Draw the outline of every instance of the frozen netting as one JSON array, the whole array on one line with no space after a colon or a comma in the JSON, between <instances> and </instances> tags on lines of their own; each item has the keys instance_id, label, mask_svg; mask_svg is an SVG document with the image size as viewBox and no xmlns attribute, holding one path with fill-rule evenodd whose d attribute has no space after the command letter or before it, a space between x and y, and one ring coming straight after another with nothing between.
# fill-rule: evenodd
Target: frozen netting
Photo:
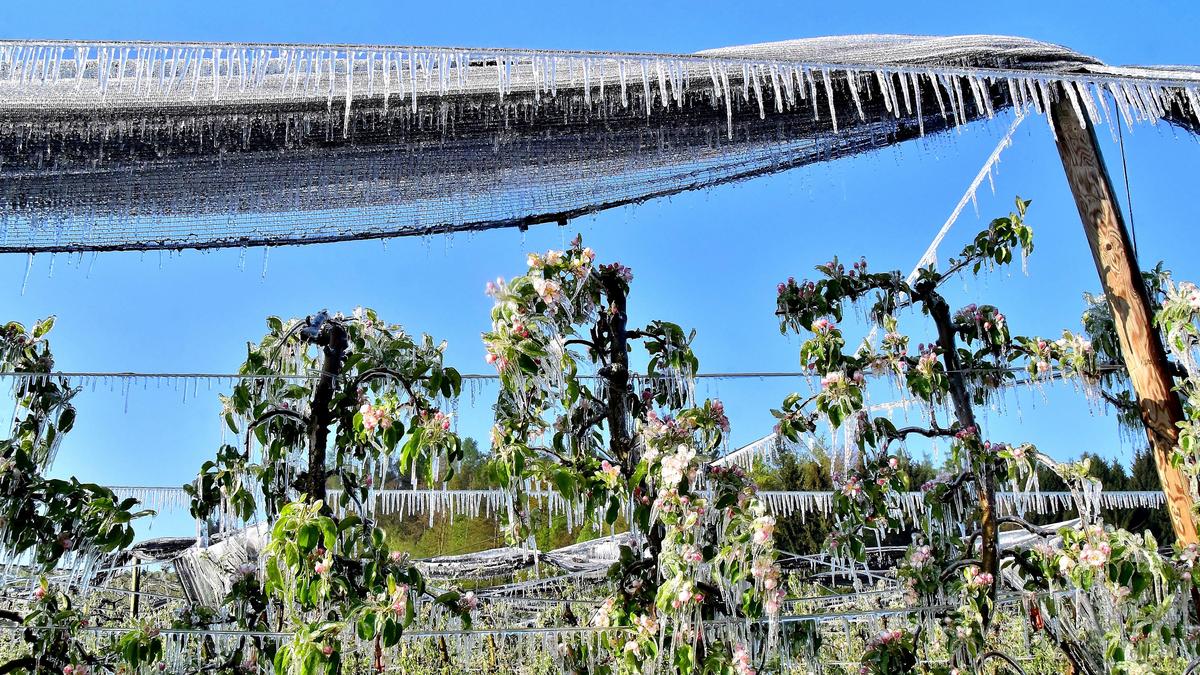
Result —
<instances>
[{"instance_id":1,"label":"frozen netting","mask_svg":"<svg viewBox=\"0 0 1200 675\"><path fill-rule=\"evenodd\" d=\"M473 230L554 222L608 208L880 148L994 115L1006 106L1044 110L1049 101L1066 96L1082 121L1167 120L1196 130L1200 70L1168 67L1115 68L1054 45L1008 37L851 36L798 40L676 55L398 47L0 41L0 252L172 249L291 244Z\"/></svg>"},{"instance_id":2,"label":"frozen netting","mask_svg":"<svg viewBox=\"0 0 1200 675\"><path fill-rule=\"evenodd\" d=\"M186 596L189 602L215 608L220 607L240 573L238 569L251 564L256 570L259 558L269 540L270 528L264 523L231 534L223 540L205 547L195 545L179 553L173 560Z\"/></svg>"}]
</instances>

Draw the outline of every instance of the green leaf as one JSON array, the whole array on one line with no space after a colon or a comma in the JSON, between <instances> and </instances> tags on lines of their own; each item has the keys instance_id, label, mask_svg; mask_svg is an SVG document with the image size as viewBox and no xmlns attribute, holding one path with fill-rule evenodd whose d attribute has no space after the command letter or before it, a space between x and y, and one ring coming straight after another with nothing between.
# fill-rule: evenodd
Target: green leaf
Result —
<instances>
[{"instance_id":1,"label":"green leaf","mask_svg":"<svg viewBox=\"0 0 1200 675\"><path fill-rule=\"evenodd\" d=\"M32 336L36 339L40 338L47 334L53 327L55 323L56 317L52 315L36 323L32 332Z\"/></svg>"},{"instance_id":2,"label":"green leaf","mask_svg":"<svg viewBox=\"0 0 1200 675\"><path fill-rule=\"evenodd\" d=\"M610 499L608 508L606 512L605 520L610 525L614 524L616 521L620 511L621 502L614 494Z\"/></svg>"},{"instance_id":3,"label":"green leaf","mask_svg":"<svg viewBox=\"0 0 1200 675\"><path fill-rule=\"evenodd\" d=\"M334 549L336 543L338 530L333 520L329 518L322 518L318 523L319 528L323 536L324 548L331 551Z\"/></svg>"},{"instance_id":4,"label":"green leaf","mask_svg":"<svg viewBox=\"0 0 1200 675\"><path fill-rule=\"evenodd\" d=\"M573 498L574 494L574 480L572 475L568 471L559 470L552 473L552 479L556 488L563 497L569 500Z\"/></svg>"},{"instance_id":5,"label":"green leaf","mask_svg":"<svg viewBox=\"0 0 1200 675\"><path fill-rule=\"evenodd\" d=\"M299 530L297 537L297 542L301 549L307 552L312 550L317 545L318 528L310 523L302 526Z\"/></svg>"},{"instance_id":6,"label":"green leaf","mask_svg":"<svg viewBox=\"0 0 1200 675\"><path fill-rule=\"evenodd\" d=\"M370 640L374 638L376 631L376 619L377 615L374 613L369 613L359 619L356 625L357 633L360 639L365 640Z\"/></svg>"}]
</instances>

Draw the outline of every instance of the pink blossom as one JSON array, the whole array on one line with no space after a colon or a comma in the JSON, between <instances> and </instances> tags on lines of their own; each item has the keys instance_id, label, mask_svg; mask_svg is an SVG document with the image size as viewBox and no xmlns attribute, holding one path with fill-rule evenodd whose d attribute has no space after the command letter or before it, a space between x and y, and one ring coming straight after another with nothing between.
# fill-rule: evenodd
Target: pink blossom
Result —
<instances>
[{"instance_id":1,"label":"pink blossom","mask_svg":"<svg viewBox=\"0 0 1200 675\"><path fill-rule=\"evenodd\" d=\"M322 646L322 651L323 655L327 657L331 656L334 650L332 646L328 644Z\"/></svg>"},{"instance_id":2,"label":"pink blossom","mask_svg":"<svg viewBox=\"0 0 1200 675\"><path fill-rule=\"evenodd\" d=\"M39 587L35 590L33 594L36 600L41 600L45 598L46 593L45 589Z\"/></svg>"},{"instance_id":3,"label":"pink blossom","mask_svg":"<svg viewBox=\"0 0 1200 675\"><path fill-rule=\"evenodd\" d=\"M751 569L752 576L756 579L762 579L764 578L773 571L773 565L771 561L765 557L759 557L754 560Z\"/></svg>"},{"instance_id":4,"label":"pink blossom","mask_svg":"<svg viewBox=\"0 0 1200 675\"><path fill-rule=\"evenodd\" d=\"M601 466L601 472L611 480L615 481L620 477L622 472L620 466L612 464L607 460L603 460Z\"/></svg>"},{"instance_id":5,"label":"pink blossom","mask_svg":"<svg viewBox=\"0 0 1200 675\"><path fill-rule=\"evenodd\" d=\"M752 524L752 541L758 545L766 545L771 541L775 524L775 519L771 516L764 515L755 519Z\"/></svg>"},{"instance_id":6,"label":"pink blossom","mask_svg":"<svg viewBox=\"0 0 1200 675\"><path fill-rule=\"evenodd\" d=\"M910 563L914 569L920 569L926 566L933 558L931 546L925 545L914 550L910 558Z\"/></svg>"},{"instance_id":7,"label":"pink blossom","mask_svg":"<svg viewBox=\"0 0 1200 675\"><path fill-rule=\"evenodd\" d=\"M850 476L842 489L843 494L849 497L856 497L862 494L863 490L860 480L857 476Z\"/></svg>"},{"instance_id":8,"label":"pink blossom","mask_svg":"<svg viewBox=\"0 0 1200 675\"><path fill-rule=\"evenodd\" d=\"M776 590L777 591L768 594L764 601L764 608L769 616L777 616L780 612L783 595L783 590Z\"/></svg>"},{"instance_id":9,"label":"pink blossom","mask_svg":"<svg viewBox=\"0 0 1200 675\"><path fill-rule=\"evenodd\" d=\"M752 658L744 645L739 644L734 648L733 655L733 664L737 675L756 675L756 672L752 666Z\"/></svg>"},{"instance_id":10,"label":"pink blossom","mask_svg":"<svg viewBox=\"0 0 1200 675\"><path fill-rule=\"evenodd\" d=\"M1079 557L1079 562L1084 565L1095 569L1099 569L1107 564L1111 550L1108 544L1104 543L1094 546L1090 543L1085 543L1080 552Z\"/></svg>"},{"instance_id":11,"label":"pink blossom","mask_svg":"<svg viewBox=\"0 0 1200 675\"><path fill-rule=\"evenodd\" d=\"M461 607L468 612L473 611L478 607L478 600L473 592L469 591L463 595L460 602Z\"/></svg>"},{"instance_id":12,"label":"pink blossom","mask_svg":"<svg viewBox=\"0 0 1200 675\"><path fill-rule=\"evenodd\" d=\"M828 373L821 378L821 387L826 388L839 384L845 380L845 377L843 373L838 371Z\"/></svg>"}]
</instances>

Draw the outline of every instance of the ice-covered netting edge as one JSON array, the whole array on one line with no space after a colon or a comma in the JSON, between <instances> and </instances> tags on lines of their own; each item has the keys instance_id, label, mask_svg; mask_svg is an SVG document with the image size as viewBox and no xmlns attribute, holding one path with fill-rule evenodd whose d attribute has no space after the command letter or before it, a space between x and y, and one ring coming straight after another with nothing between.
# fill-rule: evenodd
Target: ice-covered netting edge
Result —
<instances>
[{"instance_id":1,"label":"ice-covered netting edge","mask_svg":"<svg viewBox=\"0 0 1200 675\"><path fill-rule=\"evenodd\" d=\"M1110 67L1055 45L1008 37L845 36L728 48L693 55L330 45L0 42L0 116L11 123L0 134L9 161L0 171L0 251L46 252L274 245L413 235L557 222L603 209L860 153L993 116L1010 106L1042 112L1058 96L1066 96L1080 119L1100 123L1168 120L1197 129L1200 71L1177 67Z\"/></svg>"},{"instance_id":2,"label":"ice-covered netting edge","mask_svg":"<svg viewBox=\"0 0 1200 675\"><path fill-rule=\"evenodd\" d=\"M507 513L509 495L500 489L387 489L374 491L374 514L404 517L428 517L431 526L437 517L447 515L452 523L455 517L498 517ZM778 516L801 515L828 515L832 510L833 493L821 491L759 491L758 495L771 514ZM1071 492L1055 491L1017 493L999 492L1001 508L1005 513L1037 513L1048 514L1075 510ZM112 490L121 498L133 497L160 514L186 510L191 501L182 488L166 486L113 486ZM1161 508L1164 502L1161 491L1102 491L1099 496L1099 507L1108 509ZM532 489L527 493L537 507L543 509L550 516L566 516L572 527L585 522L587 515L578 504L569 504L557 491ZM924 513L924 492L910 492L900 495L897 507L910 520ZM330 490L331 500L337 496L337 490Z\"/></svg>"}]
</instances>

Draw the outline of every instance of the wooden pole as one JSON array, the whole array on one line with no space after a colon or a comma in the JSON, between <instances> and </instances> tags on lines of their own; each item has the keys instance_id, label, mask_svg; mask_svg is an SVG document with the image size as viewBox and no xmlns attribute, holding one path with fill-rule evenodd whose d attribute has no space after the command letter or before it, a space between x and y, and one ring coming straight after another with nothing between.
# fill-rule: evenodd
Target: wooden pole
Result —
<instances>
[{"instance_id":1,"label":"wooden pole","mask_svg":"<svg viewBox=\"0 0 1200 675\"><path fill-rule=\"evenodd\" d=\"M130 617L136 619L139 612L139 604L141 585L141 570L140 563L135 562L132 571L130 605Z\"/></svg>"},{"instance_id":2,"label":"wooden pole","mask_svg":"<svg viewBox=\"0 0 1200 675\"><path fill-rule=\"evenodd\" d=\"M1092 123L1085 112L1081 118L1060 86L1050 110L1059 152L1115 324L1124 361L1138 400L1141 414L1153 453L1176 539L1183 544L1197 542L1197 528L1191 513L1192 501L1186 477L1169 459L1178 440L1178 423L1184 420L1181 403L1176 395L1167 357L1157 330L1153 325L1151 307L1109 175L1105 167Z\"/></svg>"}]
</instances>

